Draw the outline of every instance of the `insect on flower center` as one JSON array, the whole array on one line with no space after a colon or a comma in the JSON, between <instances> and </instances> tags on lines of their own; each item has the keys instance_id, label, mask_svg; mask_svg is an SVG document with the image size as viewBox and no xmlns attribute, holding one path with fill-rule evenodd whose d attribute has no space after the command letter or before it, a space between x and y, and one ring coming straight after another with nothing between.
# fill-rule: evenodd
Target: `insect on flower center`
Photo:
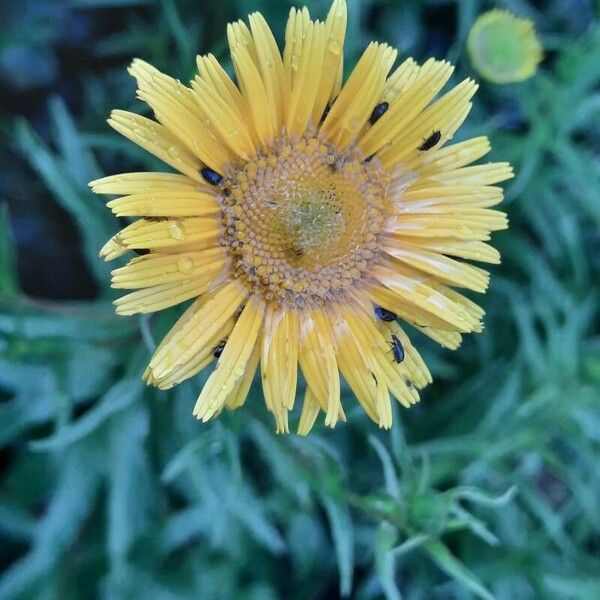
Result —
<instances>
[{"instance_id":1,"label":"insect on flower center","mask_svg":"<svg viewBox=\"0 0 600 600\"><path fill-rule=\"evenodd\" d=\"M386 211L388 178L376 161L367 161L350 151L342 154L316 137L305 138L293 143L283 136L267 151L251 161L230 166L220 184L224 224L221 242L229 251L234 276L244 282L252 291L262 293L267 300L295 306L313 305L340 298L367 276L369 268L379 257L378 240Z\"/></svg>"}]
</instances>

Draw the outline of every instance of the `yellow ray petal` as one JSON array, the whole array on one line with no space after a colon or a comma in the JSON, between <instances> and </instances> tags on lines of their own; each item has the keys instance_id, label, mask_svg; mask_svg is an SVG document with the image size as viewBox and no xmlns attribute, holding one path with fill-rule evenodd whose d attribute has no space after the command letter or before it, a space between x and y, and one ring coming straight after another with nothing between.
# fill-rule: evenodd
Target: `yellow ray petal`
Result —
<instances>
[{"instance_id":1,"label":"yellow ray petal","mask_svg":"<svg viewBox=\"0 0 600 600\"><path fill-rule=\"evenodd\" d=\"M385 168L390 168L415 155L422 153L419 149L420 145L435 131L441 132L441 137L435 148L440 148L454 134L456 126L456 119L463 114L478 86L472 80L465 80L451 90L417 116L399 132L391 144L377 154ZM435 149L428 151L435 152Z\"/></svg>"},{"instance_id":2,"label":"yellow ray petal","mask_svg":"<svg viewBox=\"0 0 600 600\"><path fill-rule=\"evenodd\" d=\"M199 396L194 409L194 416L203 421L207 421L221 410L227 399L246 372L247 367L255 347L263 319L265 308L264 300L257 296L252 296L244 308L233 330L213 372L207 381Z\"/></svg>"},{"instance_id":3,"label":"yellow ray petal","mask_svg":"<svg viewBox=\"0 0 600 600\"><path fill-rule=\"evenodd\" d=\"M396 58L398 52L385 44L371 43L363 54L345 85L334 103L321 128L322 134L340 148L345 148L354 141L369 118L383 91L386 77Z\"/></svg>"},{"instance_id":4,"label":"yellow ray petal","mask_svg":"<svg viewBox=\"0 0 600 600\"><path fill-rule=\"evenodd\" d=\"M486 163L488 164L477 165L451 170L441 173L432 174L428 176L421 176L413 188L414 189L442 184L449 186L487 186L504 181L513 177L514 175L512 167L507 163Z\"/></svg>"},{"instance_id":5,"label":"yellow ray petal","mask_svg":"<svg viewBox=\"0 0 600 600\"><path fill-rule=\"evenodd\" d=\"M155 191L129 195L109 201L107 205L116 216L143 217L201 217L215 215L221 211L214 194L189 190L187 192L167 191Z\"/></svg>"},{"instance_id":6,"label":"yellow ray petal","mask_svg":"<svg viewBox=\"0 0 600 600\"><path fill-rule=\"evenodd\" d=\"M287 113L286 129L291 137L298 138L304 133L313 114L321 80L321 75L326 45L326 39L325 24L318 22L311 22L308 27L299 56L296 74L293 81Z\"/></svg>"},{"instance_id":7,"label":"yellow ray petal","mask_svg":"<svg viewBox=\"0 0 600 600\"><path fill-rule=\"evenodd\" d=\"M216 274L208 271L199 276L164 284L156 285L133 292L115 300L116 312L121 315L143 314L158 311L173 306L200 295L216 283Z\"/></svg>"},{"instance_id":8,"label":"yellow ray petal","mask_svg":"<svg viewBox=\"0 0 600 600\"><path fill-rule=\"evenodd\" d=\"M334 427L338 419L345 420L340 400L340 386L338 370L331 332L328 322L321 309L315 309L311 314L301 314L300 319L300 340L299 363L307 383L326 415L326 426Z\"/></svg>"},{"instance_id":9,"label":"yellow ray petal","mask_svg":"<svg viewBox=\"0 0 600 600\"><path fill-rule=\"evenodd\" d=\"M232 391L225 401L226 407L230 410L234 410L242 406L245 402L256 373L260 356L260 344L257 342L254 346L250 357L246 365L244 374L234 386Z\"/></svg>"},{"instance_id":10,"label":"yellow ray petal","mask_svg":"<svg viewBox=\"0 0 600 600\"><path fill-rule=\"evenodd\" d=\"M244 160L249 160L255 156L256 150L252 136L252 132L248 122L247 115L240 115L235 104L231 105L208 82L198 77L191 83L195 100L211 125L218 134L220 139L231 151Z\"/></svg>"},{"instance_id":11,"label":"yellow ray petal","mask_svg":"<svg viewBox=\"0 0 600 600\"><path fill-rule=\"evenodd\" d=\"M305 37L308 31L311 22L308 8L304 7L301 10L293 8L290 9L289 17L287 22L285 36L285 46L283 56L284 71L289 91L292 89L297 75L300 58L303 50Z\"/></svg>"},{"instance_id":12,"label":"yellow ray petal","mask_svg":"<svg viewBox=\"0 0 600 600\"><path fill-rule=\"evenodd\" d=\"M492 149L486 136L481 136L440 148L435 152L426 152L416 153L411 159L404 162L403 165L406 170L416 170L422 178L456 169L472 163L484 156Z\"/></svg>"},{"instance_id":13,"label":"yellow ray petal","mask_svg":"<svg viewBox=\"0 0 600 600\"><path fill-rule=\"evenodd\" d=\"M112 271L112 279L111 284L113 288L123 288L136 289L161 284L171 283L204 275L215 277L219 272L223 271L228 261L221 247L202 251L168 255L150 254L134 258L125 266Z\"/></svg>"},{"instance_id":14,"label":"yellow ray petal","mask_svg":"<svg viewBox=\"0 0 600 600\"><path fill-rule=\"evenodd\" d=\"M381 370L369 352L364 350L357 340L350 326L342 316L338 306L330 309L330 317L336 349L336 355L339 367L342 374L368 416L381 427L391 427L391 407L388 389Z\"/></svg>"},{"instance_id":15,"label":"yellow ray petal","mask_svg":"<svg viewBox=\"0 0 600 600\"><path fill-rule=\"evenodd\" d=\"M347 308L343 311L344 319L352 332L356 344L366 363L370 354L377 370L374 374L377 379L381 378L389 390L400 403L407 408L419 401L417 390L408 386L407 382L410 372L405 364L407 357L401 364L395 361L391 346L376 325L372 310L369 315L363 310L357 307ZM382 421L391 425L391 406L385 402L382 406L378 406L378 412Z\"/></svg>"},{"instance_id":16,"label":"yellow ray petal","mask_svg":"<svg viewBox=\"0 0 600 600\"><path fill-rule=\"evenodd\" d=\"M162 73L144 61L135 58L128 71L136 78L138 85L138 96L152 107L158 120L172 131L194 155L198 156L203 162L216 171L221 172L234 155L223 143L214 129L209 118L201 109L195 101L193 91L174 79Z\"/></svg>"},{"instance_id":17,"label":"yellow ray petal","mask_svg":"<svg viewBox=\"0 0 600 600\"><path fill-rule=\"evenodd\" d=\"M462 336L457 332L429 327L417 327L422 333L438 343L443 347L453 350L457 349L462 342Z\"/></svg>"},{"instance_id":18,"label":"yellow ray petal","mask_svg":"<svg viewBox=\"0 0 600 600\"><path fill-rule=\"evenodd\" d=\"M126 195L150 192L164 192L168 191L176 194L180 192L186 194L192 192L209 193L213 190L185 176L171 173L153 172L133 172L108 176L92 181L88 184L94 193L101 194Z\"/></svg>"},{"instance_id":19,"label":"yellow ray petal","mask_svg":"<svg viewBox=\"0 0 600 600\"><path fill-rule=\"evenodd\" d=\"M202 179L199 172L202 167L200 160L165 126L145 117L124 110L113 110L107 122L111 127L136 144L174 168L199 183Z\"/></svg>"},{"instance_id":20,"label":"yellow ray petal","mask_svg":"<svg viewBox=\"0 0 600 600\"><path fill-rule=\"evenodd\" d=\"M404 239L398 237L402 244L414 248L425 249L443 254L476 261L496 264L500 264L500 253L493 247L483 242L468 240L456 240L449 238L408 238Z\"/></svg>"},{"instance_id":21,"label":"yellow ray petal","mask_svg":"<svg viewBox=\"0 0 600 600\"><path fill-rule=\"evenodd\" d=\"M418 187L419 180L405 192L396 200L395 212L405 212L409 214L418 213L421 209L432 207L438 212L446 212L447 208L458 210L465 208L476 207L482 208L492 206L501 202L503 197L503 188L492 186L448 185L431 184L427 187Z\"/></svg>"},{"instance_id":22,"label":"yellow ray petal","mask_svg":"<svg viewBox=\"0 0 600 600\"><path fill-rule=\"evenodd\" d=\"M215 246L220 232L220 225L215 219L208 217L204 218L165 219L157 220L139 219L116 234L99 253L107 260L114 258L111 253L114 243L128 249L148 249L172 246L193 242L197 244L197 250Z\"/></svg>"},{"instance_id":23,"label":"yellow ray petal","mask_svg":"<svg viewBox=\"0 0 600 600\"><path fill-rule=\"evenodd\" d=\"M319 403L311 389L307 386L303 402L302 409L297 431L298 435L305 436L310 432L315 422L320 410Z\"/></svg>"},{"instance_id":24,"label":"yellow ray petal","mask_svg":"<svg viewBox=\"0 0 600 600\"><path fill-rule=\"evenodd\" d=\"M288 432L288 411L292 410L296 394L299 326L297 311L284 308L279 309L270 307L266 311L262 342L262 350L261 367L263 391L267 407L274 415L276 421L278 433Z\"/></svg>"},{"instance_id":25,"label":"yellow ray petal","mask_svg":"<svg viewBox=\"0 0 600 600\"><path fill-rule=\"evenodd\" d=\"M374 154L394 141L399 133L412 124L416 118L437 94L449 79L453 71L453 67L445 61L440 62L430 58L419 70L418 77L414 84L401 93L394 103L390 105L388 111L363 135L358 144L367 157Z\"/></svg>"},{"instance_id":26,"label":"yellow ray petal","mask_svg":"<svg viewBox=\"0 0 600 600\"><path fill-rule=\"evenodd\" d=\"M395 265L382 264L374 267L373 274L380 282L403 299L407 303L411 304L425 313L433 315L444 321L460 332L468 332L475 331L480 325L479 320L473 317L462 304L456 302L440 290L440 286L434 285L434 283L423 276L419 277L419 272L409 268Z\"/></svg>"},{"instance_id":27,"label":"yellow ray petal","mask_svg":"<svg viewBox=\"0 0 600 600\"><path fill-rule=\"evenodd\" d=\"M343 69L343 50L347 19L347 9L345 0L334 0L325 21L325 48L318 88L311 119L314 125L318 125L328 102L334 99L340 93Z\"/></svg>"},{"instance_id":28,"label":"yellow ray petal","mask_svg":"<svg viewBox=\"0 0 600 600\"><path fill-rule=\"evenodd\" d=\"M258 11L249 16L249 21L258 60L258 64L269 102L269 109L274 116L279 130L283 121L284 105L289 93L287 80L285 76L282 59L274 37L265 19Z\"/></svg>"},{"instance_id":29,"label":"yellow ray petal","mask_svg":"<svg viewBox=\"0 0 600 600\"><path fill-rule=\"evenodd\" d=\"M368 283L363 286L363 292L375 305L380 306L398 315L398 317L416 327L421 328L425 326L445 330L449 330L454 331L454 327L438 316L424 312L419 306L414 304L410 298L406 300L396 294L391 290L377 282L378 283Z\"/></svg>"},{"instance_id":30,"label":"yellow ray petal","mask_svg":"<svg viewBox=\"0 0 600 600\"><path fill-rule=\"evenodd\" d=\"M186 369L189 364L198 359L212 356L215 346L225 337L229 334L228 324L247 296L247 292L243 286L236 282L227 282L197 300L177 323L172 331L159 346L155 352L148 366L149 372L154 380L163 380L172 374Z\"/></svg>"},{"instance_id":31,"label":"yellow ray petal","mask_svg":"<svg viewBox=\"0 0 600 600\"><path fill-rule=\"evenodd\" d=\"M391 104L397 100L399 96L415 82L419 72L419 67L412 58L408 58L399 65L385 82L384 90L382 96L382 100Z\"/></svg>"},{"instance_id":32,"label":"yellow ray petal","mask_svg":"<svg viewBox=\"0 0 600 600\"><path fill-rule=\"evenodd\" d=\"M248 105L240 91L220 64L216 58L211 54L204 56L197 56L196 61L200 77L206 82L211 84L212 88L220 98L222 98L241 119L246 119L250 116Z\"/></svg>"},{"instance_id":33,"label":"yellow ray petal","mask_svg":"<svg viewBox=\"0 0 600 600\"><path fill-rule=\"evenodd\" d=\"M454 286L467 288L477 292L485 292L489 283L489 273L477 267L445 256L441 254L406 244L391 235L384 241L383 248L388 254L397 260L414 268L434 276L444 282Z\"/></svg>"},{"instance_id":34,"label":"yellow ray petal","mask_svg":"<svg viewBox=\"0 0 600 600\"><path fill-rule=\"evenodd\" d=\"M239 21L228 25L227 32L230 47L231 55L239 86L243 96L248 105L255 130L259 139L262 144L267 144L273 140L274 136L278 133L276 116L269 111L269 97L259 70L258 61L252 35L243 22Z\"/></svg>"}]
</instances>

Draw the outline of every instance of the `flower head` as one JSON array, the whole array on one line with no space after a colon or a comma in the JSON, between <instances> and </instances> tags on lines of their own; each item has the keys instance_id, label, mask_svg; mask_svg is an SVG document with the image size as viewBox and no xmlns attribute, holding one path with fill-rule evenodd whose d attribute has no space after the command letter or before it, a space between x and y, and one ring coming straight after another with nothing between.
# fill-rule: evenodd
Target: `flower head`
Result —
<instances>
[{"instance_id":1,"label":"flower head","mask_svg":"<svg viewBox=\"0 0 600 600\"><path fill-rule=\"evenodd\" d=\"M535 31L533 22L527 19L519 18L506 10L494 9L484 13L477 19L468 36L468 49L472 64L484 78L494 83L504 84L522 81L532 76L535 72L543 56L542 48Z\"/></svg>"},{"instance_id":2,"label":"flower head","mask_svg":"<svg viewBox=\"0 0 600 600\"><path fill-rule=\"evenodd\" d=\"M249 16L250 28L241 21L228 25L228 35L236 78L234 82L212 55L197 58L198 74L188 87L136 59L129 70L138 82L138 96L152 107L156 121L117 109L108 120L115 129L167 163L180 173L131 173L107 177L90 183L96 193L120 195L107 204L116 215L137 218L107 243L100 253L108 261L135 250L146 253L113 272L113 287L136 290L116 301L117 313L128 315L155 311L194 299L154 353L143 378L165 390L217 362L193 409L202 421L243 405L259 364L265 401L279 432L288 431L288 414L293 408L300 371L306 385L298 432L307 434L321 410L329 427L346 418L340 399L340 373L368 415L383 428L391 425L391 395L408 408L419 400L418 390L432 381L429 371L398 320L402 320L448 348L457 348L463 333L481 331L483 310L452 287L484 292L489 274L464 260L499 263L499 253L487 243L491 231L506 228L506 215L489 208L502 200L502 189L493 185L512 176L508 163L467 166L490 151L484 136L447 146L468 112L477 86L469 79L437 98L454 70L446 61L427 60L422 66L409 58L393 69L397 51L385 44L370 43L343 86L342 82L346 3L335 0L324 23L311 20L307 9L290 11L282 56L264 18L258 12Z\"/></svg>"}]
</instances>

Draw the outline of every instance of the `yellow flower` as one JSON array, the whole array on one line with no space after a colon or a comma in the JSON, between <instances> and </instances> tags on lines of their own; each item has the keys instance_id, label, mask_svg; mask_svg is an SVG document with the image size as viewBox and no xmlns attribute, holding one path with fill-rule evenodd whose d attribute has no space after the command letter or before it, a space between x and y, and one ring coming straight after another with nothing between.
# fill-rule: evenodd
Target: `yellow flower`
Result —
<instances>
[{"instance_id":1,"label":"yellow flower","mask_svg":"<svg viewBox=\"0 0 600 600\"><path fill-rule=\"evenodd\" d=\"M525 80L534 74L543 57L542 48L536 34L532 20L519 18L506 10L494 9L480 15L474 24L469 34L467 45L472 64L485 79L498 84L506 84Z\"/></svg>"},{"instance_id":2,"label":"yellow flower","mask_svg":"<svg viewBox=\"0 0 600 600\"><path fill-rule=\"evenodd\" d=\"M94 192L121 195L107 204L117 216L138 218L108 242L100 253L108 261L134 250L146 252L113 272L113 287L137 290L115 301L118 314L149 313L195 299L156 350L144 375L145 381L165 390L192 376L216 360L216 366L198 397L193 413L204 421L244 403L259 363L266 406L275 418L278 432L288 432L288 414L294 406L300 367L306 386L298 431L307 434L321 410L329 427L346 418L340 399L340 373L370 418L383 428L391 427L391 395L407 408L419 400L418 390L431 382L430 373L396 317L448 348L458 348L463 333L481 331L483 310L451 287L484 292L489 273L463 259L499 263L499 253L487 243L491 232L508 226L504 213L489 209L502 200L502 189L493 185L513 175L507 162L467 166L490 151L485 136L446 146L468 113L477 85L468 79L435 100L453 72L451 64L431 59L420 65L409 58L392 71L397 51L385 44L371 43L342 87L343 47L347 16L345 0L334 0L325 22L312 21L306 8L290 11L282 57L267 23L258 12L249 16L250 29L241 20L227 27L237 84L229 77L212 55L197 58L198 74L188 87L136 59L129 70L137 80L139 97L152 107L157 121L120 110L112 111L109 124L180 173L127 173L91 182Z\"/></svg>"}]
</instances>

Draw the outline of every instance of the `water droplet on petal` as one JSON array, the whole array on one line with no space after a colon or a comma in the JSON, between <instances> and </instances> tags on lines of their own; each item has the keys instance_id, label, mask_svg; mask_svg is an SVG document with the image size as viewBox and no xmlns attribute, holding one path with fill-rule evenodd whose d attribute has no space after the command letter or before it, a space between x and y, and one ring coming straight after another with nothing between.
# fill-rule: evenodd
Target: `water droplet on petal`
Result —
<instances>
[{"instance_id":1,"label":"water droplet on petal","mask_svg":"<svg viewBox=\"0 0 600 600\"><path fill-rule=\"evenodd\" d=\"M187 256L183 256L178 259L177 265L180 272L185 273L190 273L193 268L193 260Z\"/></svg>"},{"instance_id":2,"label":"water droplet on petal","mask_svg":"<svg viewBox=\"0 0 600 600\"><path fill-rule=\"evenodd\" d=\"M181 240L184 236L184 231L182 226L179 221L175 221L169 225L168 230L170 237L176 240Z\"/></svg>"}]
</instances>

